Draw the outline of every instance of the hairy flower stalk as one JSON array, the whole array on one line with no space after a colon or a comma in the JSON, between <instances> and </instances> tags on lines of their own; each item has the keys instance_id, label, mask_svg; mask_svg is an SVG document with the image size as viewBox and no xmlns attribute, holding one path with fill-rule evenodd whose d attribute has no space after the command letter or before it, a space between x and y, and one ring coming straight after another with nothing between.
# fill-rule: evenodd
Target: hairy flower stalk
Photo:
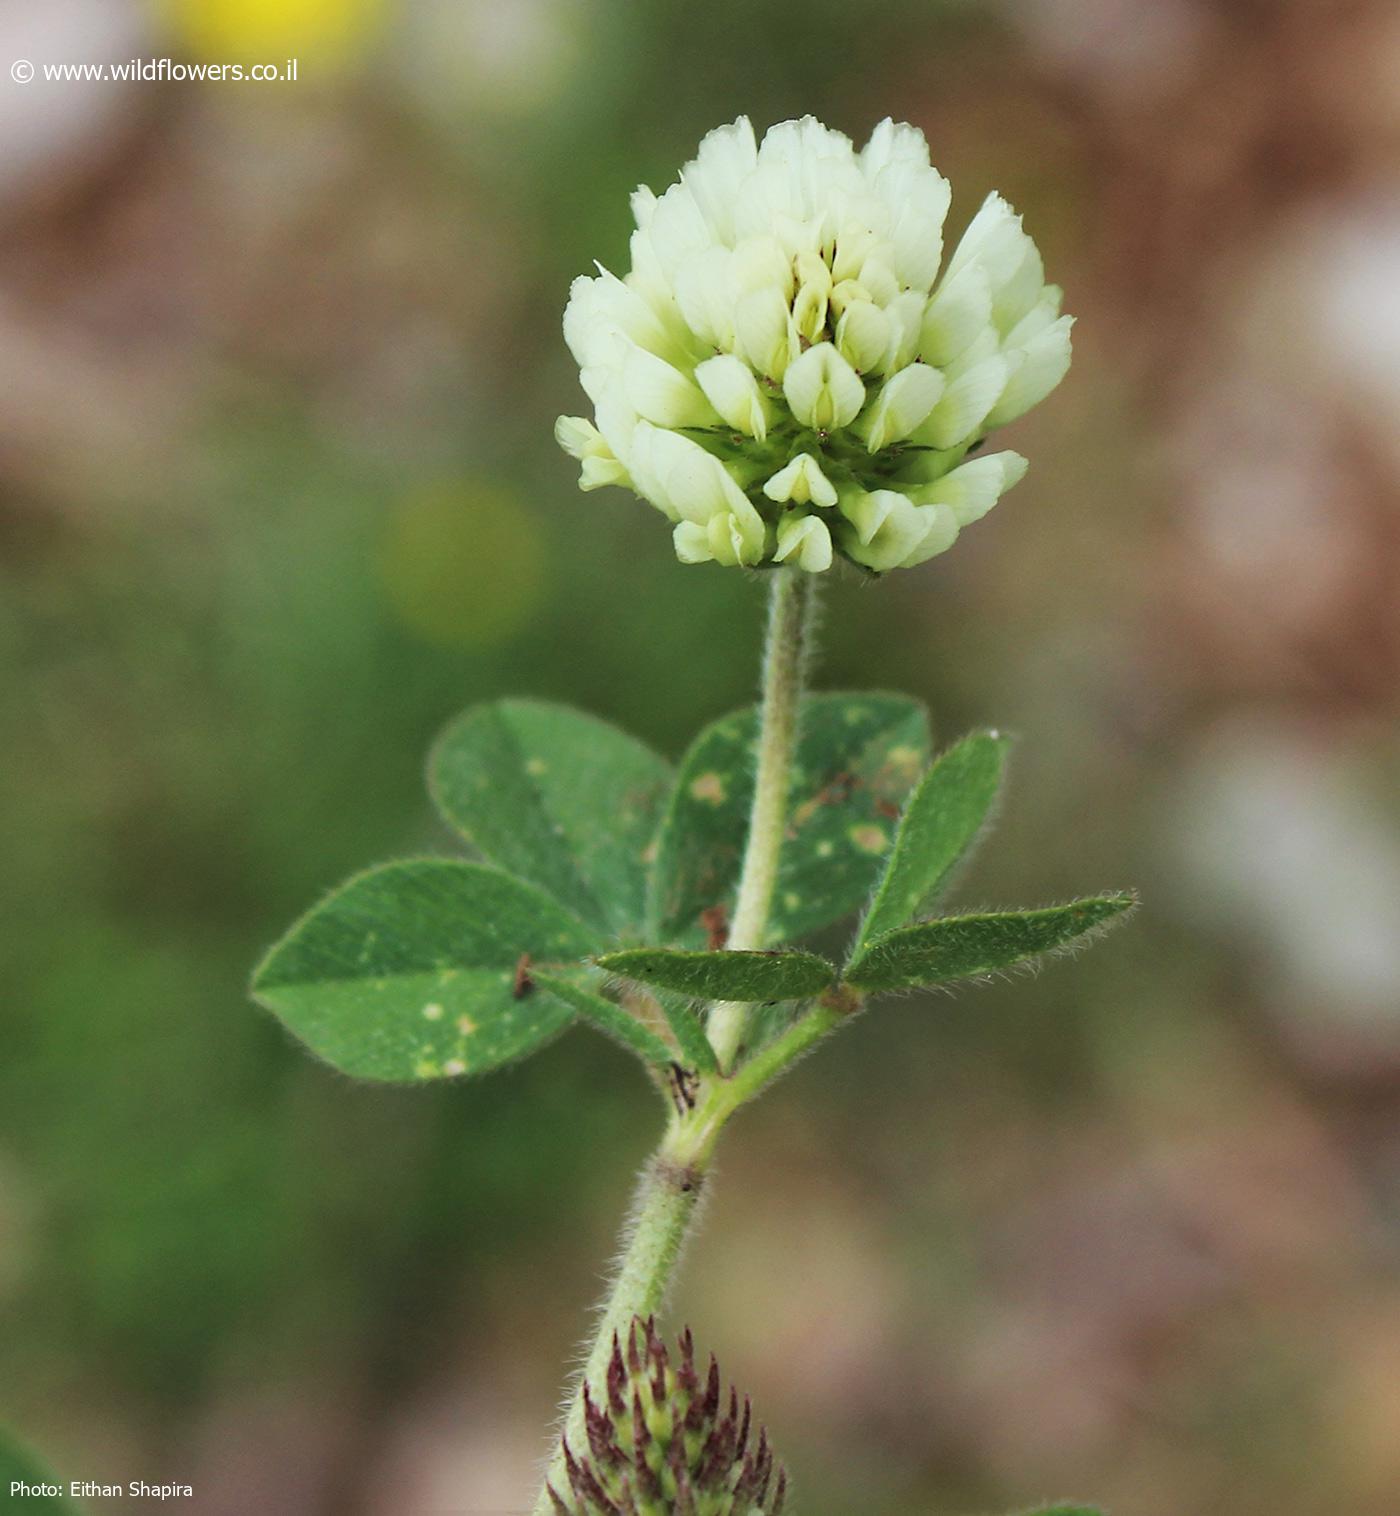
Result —
<instances>
[{"instance_id":1,"label":"hairy flower stalk","mask_svg":"<svg viewBox=\"0 0 1400 1516\"><path fill-rule=\"evenodd\" d=\"M776 1462L764 1429L755 1430L748 1398L741 1403L733 1386L723 1396L719 1369L712 1355L704 1377L698 1372L690 1329L681 1333L676 1362L656 1332L654 1319L634 1317L622 1332L614 1334L604 1376L583 1386L585 1440L575 1447L564 1437L561 1449L565 1475L564 1489L546 1488L555 1516L776 1516L785 1509L787 1472Z\"/></svg>"},{"instance_id":2,"label":"hairy flower stalk","mask_svg":"<svg viewBox=\"0 0 1400 1516\"><path fill-rule=\"evenodd\" d=\"M566 1417L563 1442L550 1468L549 1479L560 1480L565 1447L585 1431L587 1385L600 1379L608 1362L612 1341L633 1317L648 1316L662 1307L696 1216L715 1141L729 1114L773 1075L760 1064L744 1079L725 1077L703 1082L693 1106L674 1120L660 1151L643 1174L619 1264ZM764 944L781 851L812 609L812 588L800 585L790 568L773 575L763 663L763 688L753 808L728 945L735 949L756 949ZM722 1001L710 1009L706 1029L721 1076L732 1075L735 1058L741 1049L749 1006ZM823 1035L837 1023L838 1015L825 1007L810 1011L789 1040L793 1057L805 1048L808 1037ZM547 1514L548 1478L535 1515Z\"/></svg>"},{"instance_id":3,"label":"hairy flower stalk","mask_svg":"<svg viewBox=\"0 0 1400 1516\"><path fill-rule=\"evenodd\" d=\"M810 117L775 125L759 143L746 117L708 134L678 180L659 197L643 187L634 194L630 269L621 280L605 270L574 281L564 329L594 417L561 417L556 438L581 463L581 488L623 484L671 520L676 554L684 563L791 564L807 572L824 572L838 555L874 573L915 565L945 550L1023 476L1026 460L1010 450L972 457L992 430L1019 417L1051 392L1069 367L1071 318L1061 314L1061 290L1047 283L1035 244L1000 195L989 195L945 264L942 229L952 195L917 128L884 120L863 149Z\"/></svg>"},{"instance_id":4,"label":"hairy flower stalk","mask_svg":"<svg viewBox=\"0 0 1400 1516\"><path fill-rule=\"evenodd\" d=\"M745 858L726 946L736 951L763 948L777 872L786 814L805 663L809 650L813 590L799 588L793 570L780 571L773 581L763 667L763 695L755 788ZM748 1008L742 1004L725 1002L711 1008L707 1029L721 1071L730 1069L742 1041Z\"/></svg>"}]
</instances>

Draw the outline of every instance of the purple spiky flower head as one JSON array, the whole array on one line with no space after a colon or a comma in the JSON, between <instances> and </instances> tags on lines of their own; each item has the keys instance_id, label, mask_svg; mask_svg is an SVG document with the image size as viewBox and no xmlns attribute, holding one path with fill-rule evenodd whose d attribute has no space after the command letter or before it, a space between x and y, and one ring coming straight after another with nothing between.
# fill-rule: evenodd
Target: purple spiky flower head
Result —
<instances>
[{"instance_id":1,"label":"purple spiky flower head","mask_svg":"<svg viewBox=\"0 0 1400 1516\"><path fill-rule=\"evenodd\" d=\"M656 1332L654 1319L633 1318L625 1342L616 1336L604 1385L584 1384L587 1448L575 1448L564 1442L568 1489L549 1489L557 1516L779 1516L784 1509L788 1484L786 1472L774 1457L765 1429L755 1428L748 1398L741 1401L733 1386L723 1393L719 1370L712 1355L703 1374L697 1369L693 1337L684 1330L673 1356Z\"/></svg>"}]
</instances>

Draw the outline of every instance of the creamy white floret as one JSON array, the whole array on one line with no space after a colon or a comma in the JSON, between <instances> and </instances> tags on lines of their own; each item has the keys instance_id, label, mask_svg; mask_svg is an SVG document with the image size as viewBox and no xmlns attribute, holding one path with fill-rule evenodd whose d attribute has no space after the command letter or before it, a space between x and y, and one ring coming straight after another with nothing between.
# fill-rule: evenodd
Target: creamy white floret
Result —
<instances>
[{"instance_id":1,"label":"creamy white floret","mask_svg":"<svg viewBox=\"0 0 1400 1516\"><path fill-rule=\"evenodd\" d=\"M1053 389L1069 367L1071 318L1061 315L1061 291L1046 284L1037 247L1000 195L989 196L944 264L942 231L952 197L917 128L885 120L862 149L810 117L776 125L759 141L744 117L709 134L675 183L659 196L644 188L634 193L630 269L622 280L604 270L574 281L563 324L594 411L593 418L561 417L555 436L580 465L583 489L622 483L652 503L673 523L676 552L685 562L792 563L812 573L830 568L836 552L875 572L911 565L944 550L1022 476L1026 464L1014 452L967 458L989 430L1019 417Z\"/></svg>"}]
</instances>

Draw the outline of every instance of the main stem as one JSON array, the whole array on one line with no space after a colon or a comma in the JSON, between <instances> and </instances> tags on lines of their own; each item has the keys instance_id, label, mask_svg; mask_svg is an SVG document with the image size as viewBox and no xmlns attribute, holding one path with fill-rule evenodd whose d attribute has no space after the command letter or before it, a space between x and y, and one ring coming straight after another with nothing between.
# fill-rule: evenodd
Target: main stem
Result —
<instances>
[{"instance_id":1,"label":"main stem","mask_svg":"<svg viewBox=\"0 0 1400 1516\"><path fill-rule=\"evenodd\" d=\"M566 1413L562 1438L575 1450L588 1448L582 1387L604 1385L615 1335L623 1341L633 1316L647 1317L661 1308L693 1223L718 1135L728 1116L836 1022L835 1013L819 1006L768 1050L768 1056L734 1075L733 1064L743 1042L748 1007L723 1002L712 1008L707 1025L721 1075L704 1083L694 1108L673 1120L660 1149L645 1169L623 1238L617 1272L600 1313L596 1333ZM797 570L783 568L773 572L763 667L763 691L755 789L748 839L728 941L732 949L763 947L784 830L806 651L811 588L800 585ZM550 1486L567 1499L568 1483L562 1442L549 1467L532 1516L555 1516Z\"/></svg>"},{"instance_id":2,"label":"main stem","mask_svg":"<svg viewBox=\"0 0 1400 1516\"><path fill-rule=\"evenodd\" d=\"M552 1459L533 1516L554 1516L556 1509L549 1487L568 1499L570 1491L563 1444L582 1454L588 1449L583 1386L604 1386L615 1338L625 1343L633 1316L648 1317L661 1309L699 1202L704 1179L704 1167L684 1164L671 1157L666 1142L642 1174L634 1206L624 1231L617 1271L599 1315L595 1336L572 1396L563 1429L563 1440Z\"/></svg>"},{"instance_id":3,"label":"main stem","mask_svg":"<svg viewBox=\"0 0 1400 1516\"><path fill-rule=\"evenodd\" d=\"M763 689L755 787L747 843L727 945L733 950L751 950L765 947L765 936L784 834L809 630L807 623L812 588L800 585L798 569L774 571L763 665ZM741 1046L750 1008L743 1003L725 1002L714 1005L709 1014L708 1031L721 1072L729 1072Z\"/></svg>"}]
</instances>

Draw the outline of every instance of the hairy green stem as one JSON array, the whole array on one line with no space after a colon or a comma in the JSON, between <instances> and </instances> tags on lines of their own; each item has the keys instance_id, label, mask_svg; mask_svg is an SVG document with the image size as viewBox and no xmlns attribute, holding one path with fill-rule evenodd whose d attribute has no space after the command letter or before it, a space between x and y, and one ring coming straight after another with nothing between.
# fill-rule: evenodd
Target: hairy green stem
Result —
<instances>
[{"instance_id":1,"label":"hairy green stem","mask_svg":"<svg viewBox=\"0 0 1400 1516\"><path fill-rule=\"evenodd\" d=\"M615 1334L623 1339L633 1316L647 1317L661 1309L694 1219L718 1136L729 1117L835 1026L852 1005L821 1002L737 1071L733 1066L742 1048L749 1006L719 1003L709 1012L708 1031L721 1073L702 1082L689 1107L674 1115L664 1141L644 1172L622 1244L617 1272L601 1311L595 1336L574 1388L564 1420L563 1437L576 1452L587 1448L583 1387L604 1385ZM755 789L749 833L729 939L730 947L744 949L763 947L785 825L813 591L799 582L798 570L780 569L773 573L763 667L763 693ZM569 1500L563 1441L550 1462L533 1516L555 1516L550 1487Z\"/></svg>"},{"instance_id":2,"label":"hairy green stem","mask_svg":"<svg viewBox=\"0 0 1400 1516\"><path fill-rule=\"evenodd\" d=\"M800 585L800 571L784 567L773 574L763 666L763 690L754 795L745 854L727 945L736 951L763 948L776 880L787 810L806 655L811 588ZM723 1002L711 1007L707 1030L721 1071L729 1072L741 1047L750 1009L745 1003Z\"/></svg>"},{"instance_id":3,"label":"hairy green stem","mask_svg":"<svg viewBox=\"0 0 1400 1516\"><path fill-rule=\"evenodd\" d=\"M661 1310L698 1206L705 1177L703 1166L676 1161L665 1143L644 1171L624 1236L616 1275L601 1310L594 1339L582 1368L565 1419L563 1434L572 1450L587 1451L583 1384L596 1388L605 1384L615 1336L624 1342L633 1316L647 1317ZM555 1507L549 1493L549 1485L567 1499L569 1488L562 1442L550 1463L534 1516L553 1516Z\"/></svg>"}]
</instances>

